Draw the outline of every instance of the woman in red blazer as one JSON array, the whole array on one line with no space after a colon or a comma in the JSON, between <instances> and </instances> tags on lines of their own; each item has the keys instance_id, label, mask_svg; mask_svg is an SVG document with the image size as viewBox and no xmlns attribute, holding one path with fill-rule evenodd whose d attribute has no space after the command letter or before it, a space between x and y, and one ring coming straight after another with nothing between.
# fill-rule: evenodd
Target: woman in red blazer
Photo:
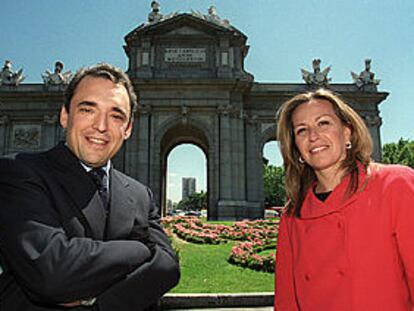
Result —
<instances>
[{"instance_id":1,"label":"woman in red blazer","mask_svg":"<svg viewBox=\"0 0 414 311\"><path fill-rule=\"evenodd\" d=\"M368 129L359 115L334 93L321 89L316 91L297 95L282 106L278 115L278 136L286 174L286 188L289 201L280 223L276 262L276 280L275 309L283 311L294 310L328 310L332 311L353 310L397 311L413 310L414 290L414 170L403 166L375 164L371 162L372 144Z\"/></svg>"}]
</instances>

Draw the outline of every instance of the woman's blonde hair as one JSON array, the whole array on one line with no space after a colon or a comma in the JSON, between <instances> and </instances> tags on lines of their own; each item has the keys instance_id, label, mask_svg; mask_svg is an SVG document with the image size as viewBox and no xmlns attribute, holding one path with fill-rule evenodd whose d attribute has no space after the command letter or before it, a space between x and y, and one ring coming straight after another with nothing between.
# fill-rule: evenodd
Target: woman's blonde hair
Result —
<instances>
[{"instance_id":1,"label":"woman's blonde hair","mask_svg":"<svg viewBox=\"0 0 414 311\"><path fill-rule=\"evenodd\" d=\"M277 121L277 137L284 162L285 176L285 186L288 202L286 210L288 214L299 217L301 207L309 187L316 178L314 171L308 164L299 162L300 154L295 142L295 136L293 128L292 117L293 113L297 107L312 100L326 100L331 103L336 114L343 124L351 129L351 149L347 149L347 154L342 163L345 175L351 174L351 182L348 189L348 193L351 194L357 190L359 185L357 160L366 168L371 161L372 147L372 141L366 125L359 115L336 94L331 91L324 89L318 89L318 90L297 95L283 104L278 112Z\"/></svg>"}]
</instances>

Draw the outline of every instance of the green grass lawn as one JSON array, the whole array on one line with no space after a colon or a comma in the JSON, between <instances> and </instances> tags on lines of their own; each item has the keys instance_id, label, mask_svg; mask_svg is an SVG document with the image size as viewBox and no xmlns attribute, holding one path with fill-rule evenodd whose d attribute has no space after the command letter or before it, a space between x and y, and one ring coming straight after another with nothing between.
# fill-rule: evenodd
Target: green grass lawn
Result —
<instances>
[{"instance_id":1,"label":"green grass lawn","mask_svg":"<svg viewBox=\"0 0 414 311\"><path fill-rule=\"evenodd\" d=\"M236 222L232 221L206 221L206 223L211 224L217 224L222 225L231 226Z\"/></svg>"},{"instance_id":2,"label":"green grass lawn","mask_svg":"<svg viewBox=\"0 0 414 311\"><path fill-rule=\"evenodd\" d=\"M254 271L250 269L239 267L228 263L227 259L234 243L229 243L216 245L196 244L188 243L177 239L174 244L179 248L180 255L181 277L180 284L170 292L175 293L227 293L250 292L272 292L274 289L274 274Z\"/></svg>"}]
</instances>

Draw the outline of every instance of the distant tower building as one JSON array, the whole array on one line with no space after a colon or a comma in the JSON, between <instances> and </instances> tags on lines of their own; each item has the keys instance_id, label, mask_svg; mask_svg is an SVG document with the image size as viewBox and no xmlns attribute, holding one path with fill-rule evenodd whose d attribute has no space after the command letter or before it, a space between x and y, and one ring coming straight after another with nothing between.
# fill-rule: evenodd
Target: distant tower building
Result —
<instances>
[{"instance_id":1,"label":"distant tower building","mask_svg":"<svg viewBox=\"0 0 414 311\"><path fill-rule=\"evenodd\" d=\"M168 199L167 201L166 210L167 214L173 210L173 203L171 199Z\"/></svg>"},{"instance_id":2,"label":"distant tower building","mask_svg":"<svg viewBox=\"0 0 414 311\"><path fill-rule=\"evenodd\" d=\"M196 178L192 177L183 177L182 180L182 200L186 199L188 197L195 192L196 192Z\"/></svg>"}]
</instances>

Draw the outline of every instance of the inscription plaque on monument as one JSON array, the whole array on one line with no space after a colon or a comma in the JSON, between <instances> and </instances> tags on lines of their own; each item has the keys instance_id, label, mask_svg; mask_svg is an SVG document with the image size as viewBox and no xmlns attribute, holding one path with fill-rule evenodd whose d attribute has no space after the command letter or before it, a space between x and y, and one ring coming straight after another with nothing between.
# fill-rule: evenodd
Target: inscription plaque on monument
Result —
<instances>
[{"instance_id":1,"label":"inscription plaque on monument","mask_svg":"<svg viewBox=\"0 0 414 311\"><path fill-rule=\"evenodd\" d=\"M166 48L164 55L164 61L170 63L202 63L206 61L206 48Z\"/></svg>"}]
</instances>

